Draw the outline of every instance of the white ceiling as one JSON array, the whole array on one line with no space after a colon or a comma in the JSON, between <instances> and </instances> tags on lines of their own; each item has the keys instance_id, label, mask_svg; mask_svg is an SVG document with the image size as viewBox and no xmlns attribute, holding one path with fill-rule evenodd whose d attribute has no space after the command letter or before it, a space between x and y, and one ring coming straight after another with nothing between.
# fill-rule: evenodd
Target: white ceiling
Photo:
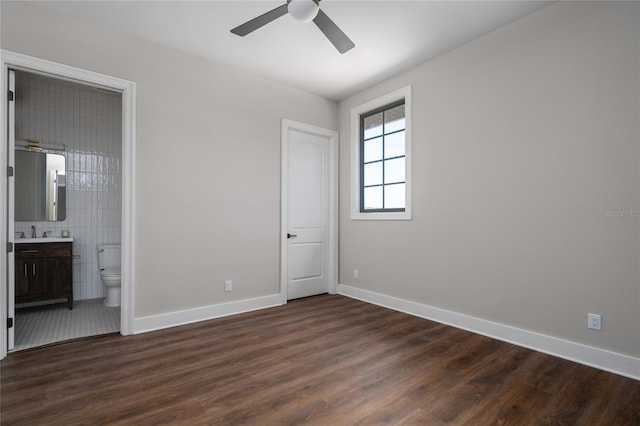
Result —
<instances>
[{"instance_id":1,"label":"white ceiling","mask_svg":"<svg viewBox=\"0 0 640 426\"><path fill-rule=\"evenodd\" d=\"M355 43L357 47L341 56L313 23L306 24L298 22L286 15L244 37L231 34L230 29L283 4L285 0L219 1L46 1L33 3L57 13L191 54L218 63L238 68L334 100L340 100L360 90L423 62L541 8L550 3L545 1L475 1L325 0L320 3L321 8Z\"/></svg>"}]
</instances>

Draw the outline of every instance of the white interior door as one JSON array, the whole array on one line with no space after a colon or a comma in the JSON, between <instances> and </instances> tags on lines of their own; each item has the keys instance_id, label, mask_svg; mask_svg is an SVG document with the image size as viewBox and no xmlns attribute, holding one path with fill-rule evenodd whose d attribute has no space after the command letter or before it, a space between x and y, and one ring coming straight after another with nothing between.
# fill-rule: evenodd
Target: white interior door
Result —
<instances>
[{"instance_id":1,"label":"white interior door","mask_svg":"<svg viewBox=\"0 0 640 426\"><path fill-rule=\"evenodd\" d=\"M7 253L7 310L8 322L12 322L12 326L8 327L7 334L7 350L14 350L15 342L15 287L14 270L15 266L14 261L14 250ZM7 109L7 123L8 137L7 158L9 167L14 167L15 161L15 154L14 150L15 144L15 70L9 70L8 75L8 85L9 93L13 93L13 96L9 95ZM14 229L14 178L9 178L7 182L7 238L9 242L13 243L15 238Z\"/></svg>"},{"instance_id":2,"label":"white interior door","mask_svg":"<svg viewBox=\"0 0 640 426\"><path fill-rule=\"evenodd\" d=\"M282 274L286 276L284 286L287 300L325 293L335 292L336 270L336 235L335 231L336 195L335 186L337 138L336 132L285 120L283 124L283 261Z\"/></svg>"}]
</instances>

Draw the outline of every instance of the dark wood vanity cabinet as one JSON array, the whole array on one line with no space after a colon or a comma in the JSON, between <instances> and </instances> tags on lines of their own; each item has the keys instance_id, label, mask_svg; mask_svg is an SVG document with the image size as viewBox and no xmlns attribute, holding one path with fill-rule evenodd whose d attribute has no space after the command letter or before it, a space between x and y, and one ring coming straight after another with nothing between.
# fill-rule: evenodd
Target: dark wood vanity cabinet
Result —
<instances>
[{"instance_id":1,"label":"dark wood vanity cabinet","mask_svg":"<svg viewBox=\"0 0 640 426\"><path fill-rule=\"evenodd\" d=\"M53 242L49 243L22 244L16 242L15 261L15 303L22 303L56 299L67 299L69 309L73 309L72 260L72 242Z\"/></svg>"}]
</instances>

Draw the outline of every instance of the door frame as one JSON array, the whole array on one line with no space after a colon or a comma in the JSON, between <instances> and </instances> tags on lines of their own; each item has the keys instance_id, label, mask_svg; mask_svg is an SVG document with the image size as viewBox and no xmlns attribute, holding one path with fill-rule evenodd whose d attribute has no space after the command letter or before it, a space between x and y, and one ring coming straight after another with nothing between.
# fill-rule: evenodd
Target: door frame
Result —
<instances>
[{"instance_id":1,"label":"door frame","mask_svg":"<svg viewBox=\"0 0 640 426\"><path fill-rule=\"evenodd\" d=\"M13 141L8 141L7 114L6 107L8 103L8 69L46 75L63 80L69 80L97 87L101 87L122 93L122 239L121 243L122 255L121 280L121 335L128 335L134 333L135 303L135 199L136 129L136 83L126 80L5 50L0 50L0 164L5 170L9 163L8 154L14 150ZM9 179L3 169L0 173L0 242L4 248L10 243L14 243L15 234L8 234L9 219L8 192ZM3 254L0 258L0 321L5 322L8 317L7 287L10 281L7 256ZM6 327L3 323L0 327L0 360L7 356L8 332Z\"/></svg>"},{"instance_id":2,"label":"door frame","mask_svg":"<svg viewBox=\"0 0 640 426\"><path fill-rule=\"evenodd\" d=\"M281 261L280 270L280 296L282 305L287 303L288 285L287 281L289 264L288 259L288 247L286 234L288 229L289 173L288 169L289 149L289 130L295 130L321 136L327 138L329 146L329 184L328 207L329 211L328 218L328 239L327 243L329 248L328 271L329 293L334 295L337 291L338 267L338 147L339 137L338 132L282 118L281 129L281 198L280 257Z\"/></svg>"}]
</instances>

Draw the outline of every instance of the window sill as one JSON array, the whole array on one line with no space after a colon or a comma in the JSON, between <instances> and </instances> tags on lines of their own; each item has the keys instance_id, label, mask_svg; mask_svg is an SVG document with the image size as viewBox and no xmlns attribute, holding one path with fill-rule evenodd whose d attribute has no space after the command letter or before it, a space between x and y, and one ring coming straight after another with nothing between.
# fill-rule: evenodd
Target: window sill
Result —
<instances>
[{"instance_id":1,"label":"window sill","mask_svg":"<svg viewBox=\"0 0 640 426\"><path fill-rule=\"evenodd\" d=\"M406 220L411 220L411 213L406 211L404 212L374 212L368 213L356 212L352 212L351 219L354 220L387 220L391 221Z\"/></svg>"}]
</instances>

